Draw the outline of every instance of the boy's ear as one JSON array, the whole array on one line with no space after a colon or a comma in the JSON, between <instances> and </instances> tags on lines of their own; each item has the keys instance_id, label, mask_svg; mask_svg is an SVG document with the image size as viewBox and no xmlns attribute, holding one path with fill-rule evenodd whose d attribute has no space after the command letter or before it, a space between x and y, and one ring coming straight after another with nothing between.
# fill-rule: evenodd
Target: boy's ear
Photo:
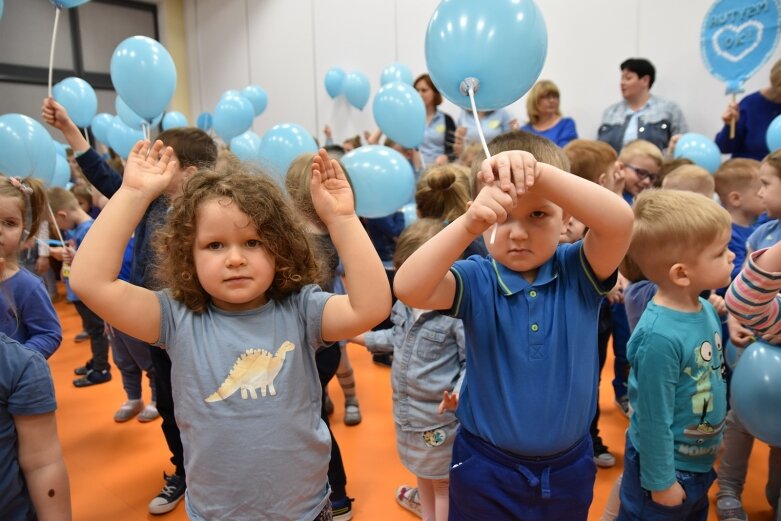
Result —
<instances>
[{"instance_id":1,"label":"boy's ear","mask_svg":"<svg viewBox=\"0 0 781 521\"><path fill-rule=\"evenodd\" d=\"M742 196L741 192L735 191L731 191L727 196L727 202L731 206L735 207L739 207L741 202Z\"/></svg>"},{"instance_id":2,"label":"boy's ear","mask_svg":"<svg viewBox=\"0 0 781 521\"><path fill-rule=\"evenodd\" d=\"M198 168L196 166L192 165L185 168L183 178L186 179L191 175L197 172Z\"/></svg>"},{"instance_id":3,"label":"boy's ear","mask_svg":"<svg viewBox=\"0 0 781 521\"><path fill-rule=\"evenodd\" d=\"M688 275L688 268L685 264L681 263L675 263L669 270L668 275L671 281L676 285L680 287L687 287L692 283Z\"/></svg>"},{"instance_id":4,"label":"boy's ear","mask_svg":"<svg viewBox=\"0 0 781 521\"><path fill-rule=\"evenodd\" d=\"M597 179L597 183L601 186L604 187L606 182L607 176L608 175L607 172L603 172L605 173L600 174Z\"/></svg>"}]
</instances>

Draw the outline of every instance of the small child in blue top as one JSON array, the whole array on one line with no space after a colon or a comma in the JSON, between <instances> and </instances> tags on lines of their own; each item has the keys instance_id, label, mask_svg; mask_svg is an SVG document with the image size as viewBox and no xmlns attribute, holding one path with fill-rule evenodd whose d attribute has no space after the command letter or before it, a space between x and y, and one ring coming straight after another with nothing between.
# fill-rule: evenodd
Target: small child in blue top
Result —
<instances>
[{"instance_id":1,"label":"small child in blue top","mask_svg":"<svg viewBox=\"0 0 781 521\"><path fill-rule=\"evenodd\" d=\"M61 326L43 281L18 264L18 255L23 243L30 237L36 237L40 225L47 225L42 219L45 214L46 202L46 191L41 182L31 178L21 180L0 175L0 259L4 259L3 268L0 272L0 318L0 331L30 349L38 352L48 359L59 347L62 336Z\"/></svg>"},{"instance_id":2,"label":"small child in blue top","mask_svg":"<svg viewBox=\"0 0 781 521\"><path fill-rule=\"evenodd\" d=\"M731 237L729 213L713 201L694 193L674 190L654 190L641 193L634 204L635 222L629 256L647 278L659 288L643 314L628 344L628 357L630 362L629 397L633 413L627 435L618 521L653 521L657 520L706 521L708 510L708 490L716 476L712 468L720 444L726 416L726 389L721 322L714 308L699 295L704 291L729 284L734 255L727 247Z\"/></svg>"},{"instance_id":3,"label":"small child in blue top","mask_svg":"<svg viewBox=\"0 0 781 521\"><path fill-rule=\"evenodd\" d=\"M597 319L602 298L615 284L617 266L628 248L632 225L632 210L619 196L596 184L565 172L569 161L551 141L519 130L495 139L488 147L495 157L476 164L475 199L465 213L415 252L399 270L395 282L397 297L412 308L441 310L464 321L467 357L466 376L459 398L458 417L462 425L455 439L450 477L450 519L535 520L586 520L593 495L595 468L589 430L596 405L598 367L597 344ZM590 228L583 240L572 244L558 244L563 223L571 215ZM457 260L463 251L481 233L485 239L490 256ZM489 239L496 224L495 242Z\"/></svg>"}]
</instances>

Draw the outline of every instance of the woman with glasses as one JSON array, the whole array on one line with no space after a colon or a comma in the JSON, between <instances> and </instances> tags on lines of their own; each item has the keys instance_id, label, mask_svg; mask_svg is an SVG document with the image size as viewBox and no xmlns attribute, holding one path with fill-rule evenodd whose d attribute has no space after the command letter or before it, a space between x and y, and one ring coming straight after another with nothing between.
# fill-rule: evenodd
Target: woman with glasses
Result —
<instances>
[{"instance_id":1,"label":"woman with glasses","mask_svg":"<svg viewBox=\"0 0 781 521\"><path fill-rule=\"evenodd\" d=\"M560 93L558 88L551 80L540 80L532 88L527 98L527 111L529 118L529 122L523 126L522 130L548 138L560 147L564 147L568 143L578 137L575 123L572 118L562 117L560 109Z\"/></svg>"}]
</instances>

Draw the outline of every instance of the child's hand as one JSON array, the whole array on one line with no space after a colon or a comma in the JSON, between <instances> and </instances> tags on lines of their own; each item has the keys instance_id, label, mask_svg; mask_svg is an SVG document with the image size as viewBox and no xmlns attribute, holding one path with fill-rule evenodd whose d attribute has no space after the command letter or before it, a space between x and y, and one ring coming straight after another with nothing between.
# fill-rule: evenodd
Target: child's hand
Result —
<instances>
[{"instance_id":1,"label":"child's hand","mask_svg":"<svg viewBox=\"0 0 781 521\"><path fill-rule=\"evenodd\" d=\"M532 154L524 151L508 151L496 155L484 161L478 174L483 182L487 185L492 185L497 181L500 189L511 195L514 207L518 196L524 193L533 187L540 175L541 167Z\"/></svg>"},{"instance_id":2,"label":"child's hand","mask_svg":"<svg viewBox=\"0 0 781 521\"><path fill-rule=\"evenodd\" d=\"M468 232L475 236L479 235L495 223L501 223L505 221L510 211L514 204L514 199L507 193L503 191L496 185L487 186L482 187L475 200L468 203L465 215L465 225Z\"/></svg>"},{"instance_id":3,"label":"child's hand","mask_svg":"<svg viewBox=\"0 0 781 521\"><path fill-rule=\"evenodd\" d=\"M730 341L737 347L742 348L746 347L755 340L754 336L751 330L745 327L736 320L732 315L727 315L727 323Z\"/></svg>"},{"instance_id":4,"label":"child's hand","mask_svg":"<svg viewBox=\"0 0 781 521\"><path fill-rule=\"evenodd\" d=\"M46 97L43 102L41 115L44 121L48 124L59 130L63 131L71 126L76 126L70 118L65 108L51 97Z\"/></svg>"},{"instance_id":5,"label":"child's hand","mask_svg":"<svg viewBox=\"0 0 781 521\"><path fill-rule=\"evenodd\" d=\"M447 411L453 411L457 410L459 393L455 392L451 393L447 391L444 391L443 399L440 403L438 407L438 413L443 414Z\"/></svg>"},{"instance_id":6,"label":"child's hand","mask_svg":"<svg viewBox=\"0 0 781 521\"><path fill-rule=\"evenodd\" d=\"M673 507L681 505L686 500L686 495L684 490L680 483L676 481L672 486L667 489L660 491L651 491L652 500L656 503L664 506Z\"/></svg>"},{"instance_id":7,"label":"child's hand","mask_svg":"<svg viewBox=\"0 0 781 521\"><path fill-rule=\"evenodd\" d=\"M727 316L727 310L724 298L717 294L712 292L708 298L708 302L714 307L716 311L719 316Z\"/></svg>"},{"instance_id":8,"label":"child's hand","mask_svg":"<svg viewBox=\"0 0 781 521\"><path fill-rule=\"evenodd\" d=\"M324 149L320 149L319 153L315 155L312 165L311 194L314 207L319 217L327 226L337 218L356 214L353 193L349 183L341 167L337 161L331 159Z\"/></svg>"},{"instance_id":9,"label":"child's hand","mask_svg":"<svg viewBox=\"0 0 781 521\"><path fill-rule=\"evenodd\" d=\"M144 140L136 143L129 155L123 176L122 187L134 190L142 194L151 201L163 193L170 183L177 165L176 161L172 159L173 151L171 147L165 147L159 139L152 146L149 141Z\"/></svg>"}]
</instances>

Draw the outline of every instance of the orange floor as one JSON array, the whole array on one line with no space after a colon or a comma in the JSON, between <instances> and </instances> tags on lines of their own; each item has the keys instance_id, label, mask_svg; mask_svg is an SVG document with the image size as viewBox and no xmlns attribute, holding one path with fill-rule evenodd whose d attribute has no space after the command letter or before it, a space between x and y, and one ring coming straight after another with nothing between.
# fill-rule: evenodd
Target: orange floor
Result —
<instances>
[{"instance_id":1,"label":"orange floor","mask_svg":"<svg viewBox=\"0 0 781 521\"><path fill-rule=\"evenodd\" d=\"M56 307L63 324L64 341L58 352L50 359L57 395L59 432L70 477L74 516L76 521L137 521L141 519L164 519L171 521L187 519L183 506L164 516L152 516L147 513L147 503L161 488L163 471L172 472L159 420L147 425L134 421L119 425L112 420L114 412L125 399L118 372L113 370L114 379L107 384L78 389L71 384L73 369L89 358L89 343L75 344L72 339L80 329L79 317L72 306L59 302ZM376 521L417 519L395 504L393 493L400 483L413 483L413 476L401 465L396 454L391 409L390 370L372 363L370 355L360 346L350 345L349 350L357 378L357 387L364 421L356 427L346 427L342 422L343 399L334 381L330 393L336 405L333 428L342 450L347 470L349 495L354 497L354 519ZM588 521L599 520L613 480L620 474L624 432L628 423L612 403L612 393L607 377L602 386L602 436L619 461L615 468L598 471L594 501ZM752 458L744 500L744 504L752 521L771 521L772 513L764 498L764 481L767 471L767 446L757 442ZM709 520L717 520L712 506ZM604 375L612 373L609 360ZM143 396L148 400L148 387Z\"/></svg>"}]
</instances>

